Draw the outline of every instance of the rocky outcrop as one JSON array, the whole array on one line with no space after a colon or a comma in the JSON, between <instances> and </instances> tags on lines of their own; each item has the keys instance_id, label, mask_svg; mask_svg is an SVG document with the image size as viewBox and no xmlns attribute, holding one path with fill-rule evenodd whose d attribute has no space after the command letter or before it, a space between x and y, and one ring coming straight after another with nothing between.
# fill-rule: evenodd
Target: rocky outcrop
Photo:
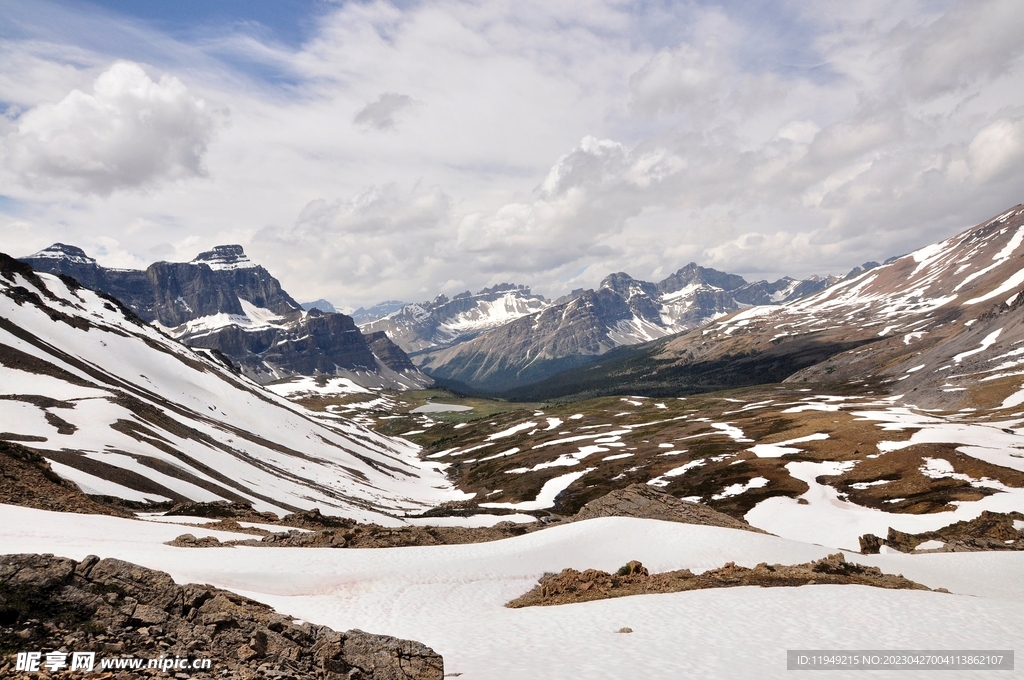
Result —
<instances>
[{"instance_id":1,"label":"rocky outcrop","mask_svg":"<svg viewBox=\"0 0 1024 680\"><path fill-rule=\"evenodd\" d=\"M279 282L265 268L251 263L238 245L219 246L187 263L156 262L145 270L109 269L101 266L79 248L58 243L22 260L38 271L63 274L74 278L83 285L113 295L147 322L156 321L167 328L173 328L192 320L221 313L239 316L245 315L238 298L277 314L287 314L301 311L301 307L282 288Z\"/></svg>"},{"instance_id":2,"label":"rocky outcrop","mask_svg":"<svg viewBox=\"0 0 1024 680\"><path fill-rule=\"evenodd\" d=\"M394 371L401 373L408 371L418 372L419 370L404 351L390 339L386 333L381 331L364 334L365 341L371 351L385 366Z\"/></svg>"},{"instance_id":3,"label":"rocky outcrop","mask_svg":"<svg viewBox=\"0 0 1024 680\"><path fill-rule=\"evenodd\" d=\"M14 676L14 655L7 650L96 652L97 673L100 659L113 657L210 659L210 669L189 671L193 679L277 677L298 680L442 680L443 658L421 643L352 630L343 633L308 623L300 624L262 604L208 585L177 585L168 574L121 561L90 556L79 562L50 555L0 555L0 650L0 677ZM152 676L152 670L133 671L120 671L116 678L127 680ZM68 677L81 677L81 672L63 672Z\"/></svg>"},{"instance_id":4,"label":"rocky outcrop","mask_svg":"<svg viewBox=\"0 0 1024 680\"><path fill-rule=\"evenodd\" d=\"M1024 550L1024 528L1018 529L1014 526L1024 526L1024 514L1019 512L1001 513L983 511L981 515L973 520L957 522L935 531L912 534L901 532L890 527L884 539L869 533L859 538L862 554L878 554L883 545L898 551L908 553L916 551L941 552L958 552Z\"/></svg>"},{"instance_id":5,"label":"rocky outcrop","mask_svg":"<svg viewBox=\"0 0 1024 680\"><path fill-rule=\"evenodd\" d=\"M744 530L762 533L767 533L751 526L744 521L717 511L705 505L685 501L646 485L637 483L611 492L584 505L572 519L574 521L610 516L633 517Z\"/></svg>"},{"instance_id":6,"label":"rocky outcrop","mask_svg":"<svg viewBox=\"0 0 1024 680\"><path fill-rule=\"evenodd\" d=\"M263 382L291 375L334 374L338 368L375 372L377 368L376 358L350 317L340 314L327 314L312 309L303 317L287 325L250 328L237 325L228 325L209 332L182 335L182 340L192 346L217 349L223 352L249 376Z\"/></svg>"},{"instance_id":7,"label":"rocky outcrop","mask_svg":"<svg viewBox=\"0 0 1024 680\"><path fill-rule=\"evenodd\" d=\"M501 522L491 527L460 527L414 526L388 527L372 524L361 524L352 519L322 515L317 509L287 515L279 521L281 531L273 533L260 529L247 531L264 535L260 538L222 542L210 537L198 538L191 534L184 534L167 543L177 547L226 547L238 545L264 547L352 548L357 549L466 544L493 541L522 535L543 527L542 523L525 523ZM206 530L245 531L234 519L224 519L220 523L203 525Z\"/></svg>"},{"instance_id":8,"label":"rocky outcrop","mask_svg":"<svg viewBox=\"0 0 1024 680\"><path fill-rule=\"evenodd\" d=\"M0 432L0 503L15 505L53 511L126 516L130 513L99 502L83 493L77 486L55 474L46 460L37 453L18 444L1 440L4 434Z\"/></svg>"},{"instance_id":9,"label":"rocky outcrop","mask_svg":"<svg viewBox=\"0 0 1024 680\"><path fill-rule=\"evenodd\" d=\"M816 561L794 565L769 565L763 562L750 569L730 562L720 568L695 575L687 569L650 575L639 561L630 561L614 574L592 569L582 571L566 569L559 573L544 576L536 587L526 594L505 605L511 608L563 604L642 594L679 592L702 589L745 586L774 587L789 587L820 584L854 584L890 589L931 590L925 586L898 575L885 574L878 568L847 562L841 552Z\"/></svg>"}]
</instances>

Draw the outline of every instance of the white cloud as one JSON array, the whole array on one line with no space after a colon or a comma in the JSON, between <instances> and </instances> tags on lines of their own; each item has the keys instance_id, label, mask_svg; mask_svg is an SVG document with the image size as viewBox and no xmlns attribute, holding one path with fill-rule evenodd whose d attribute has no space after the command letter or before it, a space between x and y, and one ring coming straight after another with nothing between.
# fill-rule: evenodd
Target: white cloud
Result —
<instances>
[{"instance_id":1,"label":"white cloud","mask_svg":"<svg viewBox=\"0 0 1024 680\"><path fill-rule=\"evenodd\" d=\"M1024 13L1018 0L976 0L959 3L914 36L904 51L902 66L903 80L909 90L919 96L937 95L950 90L967 87L982 78L992 78L1007 72L1012 62L1024 52Z\"/></svg>"},{"instance_id":2,"label":"white cloud","mask_svg":"<svg viewBox=\"0 0 1024 680\"><path fill-rule=\"evenodd\" d=\"M329 282L333 289L322 289L336 298L338 288L356 287L383 295L397 285L409 289L429 272L435 277L452 262L444 255L443 228L451 217L451 199L439 189L419 186L405 192L395 184L369 187L348 199L330 201L319 199L309 202L292 225L282 227L268 226L261 229L252 237L252 253L258 261L268 264L275 275L284 280L310 279ZM307 284L307 290L318 291L318 286Z\"/></svg>"},{"instance_id":3,"label":"white cloud","mask_svg":"<svg viewBox=\"0 0 1024 680\"><path fill-rule=\"evenodd\" d=\"M1020 119L1015 120L999 119L981 129L970 142L968 152L973 178L980 183L996 177L1005 172L1019 166L1024 155L1024 120Z\"/></svg>"},{"instance_id":4,"label":"white cloud","mask_svg":"<svg viewBox=\"0 0 1024 680\"><path fill-rule=\"evenodd\" d=\"M104 16L104 49L83 38L76 46L44 24L25 39L0 38L0 60L18 67L0 70L0 101L14 104L0 120L7 171L2 192L14 200L0 220L2 239L28 252L58 240L87 246L109 236L119 245L100 258L187 259L217 243L240 242L297 297L363 307L383 299L423 299L440 292L514 280L551 296L596 283L611 270L642 276L673 271L691 259L752 277L836 273L938 240L1021 201L1024 174L1023 14L1014 0L879 0L803 3L650 3L591 0L585 3L499 3L458 0L398 4L373 0L328 7L307 43L292 49L235 29L184 44L145 26ZM145 64L155 82L135 67L109 87L87 86L109 63L126 59ZM214 111L231 110L231 123L212 135ZM167 181L203 173L199 182ZM67 25L97 26L79 16Z\"/></svg>"},{"instance_id":5,"label":"white cloud","mask_svg":"<svg viewBox=\"0 0 1024 680\"><path fill-rule=\"evenodd\" d=\"M491 215L470 215L459 226L457 250L472 254L475 265L481 272L531 274L562 268L590 258L611 255L613 250L601 240L621 231L627 219L638 215L646 205L658 201L654 188L666 179L680 172L685 165L682 159L660 148L631 151L618 142L585 137L578 147L558 160L535 192L532 201L506 204Z\"/></svg>"},{"instance_id":6,"label":"white cloud","mask_svg":"<svg viewBox=\"0 0 1024 680\"><path fill-rule=\"evenodd\" d=\"M68 187L79 192L106 195L118 189L141 187L163 180L204 175L203 157L213 129L213 122L203 103L190 95L181 81L172 76L163 76L155 83L138 64L118 61L95 80L91 94L75 89L55 104L40 104L18 116L15 130L4 139L6 164L24 184L34 188Z\"/></svg>"}]
</instances>

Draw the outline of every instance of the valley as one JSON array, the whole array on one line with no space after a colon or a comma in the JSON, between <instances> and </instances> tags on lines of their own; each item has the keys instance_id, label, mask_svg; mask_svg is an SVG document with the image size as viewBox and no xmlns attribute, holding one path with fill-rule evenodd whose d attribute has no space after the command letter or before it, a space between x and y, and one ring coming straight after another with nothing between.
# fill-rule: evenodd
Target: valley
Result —
<instances>
[{"instance_id":1,"label":"valley","mask_svg":"<svg viewBox=\"0 0 1024 680\"><path fill-rule=\"evenodd\" d=\"M503 650L494 630L512 631L549 655L536 662L557 667L547 638L563 639L573 663L549 677L569 677L595 659L614 669L628 639L653 650L682 635L713 637L752 667L769 668L776 644L748 630L746 652L721 636L741 625L747 607L792 620L810 607L833 607L847 618L840 629L799 628L801 639L837 645L836 632L867 646L874 621L863 602L888 621L906 615L904 645L926 645L937 636L963 641L962 618L984 617L975 645L1017 625L1024 538L1024 405L1019 259L1024 210L1019 206L950 240L866 269L799 298L712 314L699 327L584 358L575 369L497 392L387 377L423 375L405 352L384 331L358 332L349 316L313 307L269 316L243 303L244 316L212 308L175 330L154 319L149 323L115 297L5 256L0 263L0 470L0 536L10 552L54 552L77 561L96 553L168 572L176 582L206 582L336 630L364 629L422 642L443 657L444 671L477 678L539 672L539 665ZM309 346L290 336L318 326L326 339L342 330L367 362L321 371L339 356L328 341ZM673 677L711 662L690 646L691 660L665 654L649 677ZM234 361L263 332L295 352L262 353L249 364ZM657 617L682 605L715 622L698 636L676 615L653 627ZM252 640L232 658L258 658L284 673L289 663ZM452 346L454 352L532 318L525 315ZM217 632L207 643L218 654L240 641ZM224 299L244 301L229 285ZM642 562L624 577L612 572ZM488 292L527 295L519 288ZM202 344L211 328L218 342ZM201 285L194 299L210 299ZM51 260L67 261L66 247Z\"/></svg>"}]
</instances>

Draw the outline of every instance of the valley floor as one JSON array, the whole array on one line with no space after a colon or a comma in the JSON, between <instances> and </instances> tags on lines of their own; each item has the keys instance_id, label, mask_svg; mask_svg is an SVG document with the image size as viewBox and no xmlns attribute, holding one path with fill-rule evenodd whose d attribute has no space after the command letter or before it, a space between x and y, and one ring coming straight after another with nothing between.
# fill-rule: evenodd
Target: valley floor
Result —
<instances>
[{"instance_id":1,"label":"valley floor","mask_svg":"<svg viewBox=\"0 0 1024 680\"><path fill-rule=\"evenodd\" d=\"M950 593L884 590L861 586L812 585L793 588L735 588L630 597L561 606L508 609L503 604L531 589L541 575L568 567L611 571L636 558L653 572L687 568L699 573L731 561L747 567L760 562L794 564L827 556L834 548L745 531L629 518L601 518L572 523L501 541L467 545L355 550L299 548L177 548L163 544L185 531L181 525L94 515L70 514L0 505L0 543L5 553L52 552L79 560L89 554L119 558L170 573L177 582L209 583L262 601L289 615L342 630L356 628L420 641L445 656L445 673L466 680L529 678L787 678L786 649L1024 649L1024 552L847 555L847 560L875 566ZM874 672L870 677L931 677L923 671ZM188 531L227 540L247 536L192 527ZM976 671L947 671L942 678L976 677ZM854 671L833 671L829 678L866 677Z\"/></svg>"}]
</instances>

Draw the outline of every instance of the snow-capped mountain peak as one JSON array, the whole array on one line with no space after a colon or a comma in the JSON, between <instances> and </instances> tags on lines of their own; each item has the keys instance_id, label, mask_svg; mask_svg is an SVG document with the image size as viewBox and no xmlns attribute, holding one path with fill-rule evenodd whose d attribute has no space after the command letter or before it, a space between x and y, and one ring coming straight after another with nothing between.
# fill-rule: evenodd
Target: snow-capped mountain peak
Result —
<instances>
[{"instance_id":1,"label":"snow-capped mountain peak","mask_svg":"<svg viewBox=\"0 0 1024 680\"><path fill-rule=\"evenodd\" d=\"M96 260L88 256L81 248L61 243L54 243L54 244L28 257L34 259L64 260L72 263L86 265L96 265Z\"/></svg>"},{"instance_id":2,"label":"snow-capped mountain peak","mask_svg":"<svg viewBox=\"0 0 1024 680\"><path fill-rule=\"evenodd\" d=\"M500 327L525 316L541 311L550 306L551 302L542 296L533 294L527 286L503 283L479 290L476 294L467 290L450 298L442 293L430 302L409 304L376 319L360 323L360 328L365 332L386 331L391 338L406 351L415 351L462 342L489 330Z\"/></svg>"},{"instance_id":3,"label":"snow-capped mountain peak","mask_svg":"<svg viewBox=\"0 0 1024 680\"><path fill-rule=\"evenodd\" d=\"M216 271L255 268L259 266L248 259L241 245L216 245L212 250L201 253L192 260L191 264L204 264Z\"/></svg>"}]
</instances>

